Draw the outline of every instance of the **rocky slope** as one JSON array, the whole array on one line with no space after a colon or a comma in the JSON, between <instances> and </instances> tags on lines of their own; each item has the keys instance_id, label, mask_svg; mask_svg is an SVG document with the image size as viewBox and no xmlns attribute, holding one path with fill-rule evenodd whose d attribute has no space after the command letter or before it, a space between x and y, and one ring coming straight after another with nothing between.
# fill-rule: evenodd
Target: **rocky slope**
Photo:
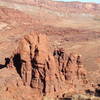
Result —
<instances>
[{"instance_id":1,"label":"rocky slope","mask_svg":"<svg viewBox=\"0 0 100 100\"><path fill-rule=\"evenodd\" d=\"M11 55L13 51L17 46L18 40L23 37L23 35L30 33L30 31L34 30L33 29L33 26L39 22L37 20L36 22L33 18L32 20L32 16L29 16L29 15L17 10L12 9L3 7L0 7L0 48L1 46L0 51L0 64L4 63L4 58ZM7 49L8 48L10 49Z\"/></svg>"},{"instance_id":2,"label":"rocky slope","mask_svg":"<svg viewBox=\"0 0 100 100\"><path fill-rule=\"evenodd\" d=\"M99 23L100 17L100 4L93 3L89 3L73 2L57 2L49 0L35 0L31 1L31 0L27 2L26 0L25 1L19 0L20 1L12 0L0 0L0 6L2 6L10 8L17 9L28 14L32 15L36 21L37 20L40 21L43 25L47 25L59 27L64 28L62 27L68 28L70 27L76 29L81 29L94 30L98 31L100 27Z\"/></svg>"},{"instance_id":3,"label":"rocky slope","mask_svg":"<svg viewBox=\"0 0 100 100\"><path fill-rule=\"evenodd\" d=\"M100 4L92 3L88 3L74 2L58 2L50 0L41 0L43 1L39 0L28 0L30 1L24 0L19 0L21 1L13 0L3 0L4 1L13 3L24 4L32 5L39 6L53 10L59 11L62 12L60 11L67 12L77 13L80 12L86 12L90 13L95 12L97 13L100 12ZM1 2L2 0L0 0Z\"/></svg>"},{"instance_id":4,"label":"rocky slope","mask_svg":"<svg viewBox=\"0 0 100 100\"><path fill-rule=\"evenodd\" d=\"M0 69L0 100L33 100L33 98L38 100L39 99L35 96L36 92L37 91L34 92L30 87L24 86L22 81L18 74L17 73L15 68L10 69L4 68L5 69Z\"/></svg>"}]
</instances>

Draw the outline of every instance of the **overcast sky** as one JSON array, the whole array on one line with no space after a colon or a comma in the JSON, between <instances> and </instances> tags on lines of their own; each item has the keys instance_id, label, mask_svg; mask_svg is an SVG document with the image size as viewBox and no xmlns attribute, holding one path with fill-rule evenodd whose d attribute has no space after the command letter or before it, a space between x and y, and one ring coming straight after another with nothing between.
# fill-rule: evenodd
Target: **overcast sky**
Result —
<instances>
[{"instance_id":1,"label":"overcast sky","mask_svg":"<svg viewBox=\"0 0 100 100\"><path fill-rule=\"evenodd\" d=\"M100 3L100 0L55 0L58 1L68 1L66 2L71 1L75 1L88 2L93 2Z\"/></svg>"}]
</instances>

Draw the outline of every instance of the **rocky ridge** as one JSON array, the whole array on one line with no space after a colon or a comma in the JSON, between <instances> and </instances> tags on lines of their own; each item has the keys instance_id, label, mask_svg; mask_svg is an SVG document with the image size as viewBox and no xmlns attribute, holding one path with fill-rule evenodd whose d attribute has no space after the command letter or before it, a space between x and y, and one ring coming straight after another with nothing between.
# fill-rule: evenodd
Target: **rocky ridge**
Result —
<instances>
[{"instance_id":1,"label":"rocky ridge","mask_svg":"<svg viewBox=\"0 0 100 100\"><path fill-rule=\"evenodd\" d=\"M21 77L25 86L31 86L33 90L34 91L38 91L37 94L41 95L43 98L43 96L54 97L62 97L66 94L72 94L70 95L77 93L83 93L88 89L94 89L94 88L87 78L87 73L82 64L80 60L80 56L79 54L71 53L70 55L66 55L66 54L64 51L63 54L62 52L63 56L58 54L54 55L51 52L48 45L48 40L46 35L36 33L32 33L28 35L27 35L20 41L18 49L16 51L13 56L14 66L16 67L17 71ZM61 53L61 51L59 52ZM56 51L55 52L56 54Z\"/></svg>"},{"instance_id":2,"label":"rocky ridge","mask_svg":"<svg viewBox=\"0 0 100 100\"><path fill-rule=\"evenodd\" d=\"M95 11L97 15L99 11L100 13L100 4L93 3L89 3L83 2L85 3L79 2L59 2L52 0L28 0L30 1L24 0L19 0L21 1L13 0L0 0L0 1L11 2L9 3L23 4L34 5L39 7L43 7L49 9L62 12L66 12L69 13L67 12L74 13L83 13L81 12L88 13L95 13Z\"/></svg>"}]
</instances>

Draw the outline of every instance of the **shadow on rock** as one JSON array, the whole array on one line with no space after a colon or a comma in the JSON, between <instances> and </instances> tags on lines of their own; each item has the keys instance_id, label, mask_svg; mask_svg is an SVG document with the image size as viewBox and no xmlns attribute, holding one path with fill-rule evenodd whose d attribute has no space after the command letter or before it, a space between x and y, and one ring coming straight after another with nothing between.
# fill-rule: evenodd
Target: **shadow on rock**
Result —
<instances>
[{"instance_id":1,"label":"shadow on rock","mask_svg":"<svg viewBox=\"0 0 100 100\"><path fill-rule=\"evenodd\" d=\"M6 66L2 64L0 64L0 69L7 67Z\"/></svg>"},{"instance_id":2,"label":"shadow on rock","mask_svg":"<svg viewBox=\"0 0 100 100\"><path fill-rule=\"evenodd\" d=\"M16 69L19 75L21 76L21 69L22 63L21 59L20 54L16 54L15 56L14 54L13 62Z\"/></svg>"}]
</instances>

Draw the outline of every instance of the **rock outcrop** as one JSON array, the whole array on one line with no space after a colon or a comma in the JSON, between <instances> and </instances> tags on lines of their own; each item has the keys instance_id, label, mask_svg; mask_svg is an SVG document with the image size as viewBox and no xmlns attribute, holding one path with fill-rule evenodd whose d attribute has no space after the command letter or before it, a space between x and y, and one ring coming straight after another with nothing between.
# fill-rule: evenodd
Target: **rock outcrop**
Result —
<instances>
[{"instance_id":1,"label":"rock outcrop","mask_svg":"<svg viewBox=\"0 0 100 100\"><path fill-rule=\"evenodd\" d=\"M80 61L81 56L74 53L69 54L71 55L66 55L64 51L62 52L61 50L56 52L55 50L55 52L56 54L53 55L50 50L48 44L48 40L46 36L47 35L35 33L31 33L30 35L27 35L20 41L19 46L13 58L15 68L16 66L17 71L21 77L25 86L31 86L33 89L33 91L38 91L38 94L42 96L57 97L61 97L65 95L67 93L73 94L74 93L78 93L82 92L83 93L85 89L91 88L91 86L86 77L86 71ZM62 54L58 55L60 54L57 54L58 52Z\"/></svg>"},{"instance_id":2,"label":"rock outcrop","mask_svg":"<svg viewBox=\"0 0 100 100\"><path fill-rule=\"evenodd\" d=\"M56 95L54 94L58 92L58 90L60 90L62 86L63 88L63 84L60 84L63 83L61 80L58 68L57 67L56 63L54 59L54 58L50 52L49 48L48 47L47 39L46 35L37 34L33 33L33 34L28 35L24 37L25 38L21 40L20 43L17 54L16 53L14 58L16 63L16 61L21 62L21 64L19 64L20 65L18 71L19 69L21 73L20 74L22 78L25 85L31 85L33 89L37 89L41 95ZM15 59L18 59L17 56L21 56L18 58L20 58L19 61ZM15 64L16 68L17 66L18 68L18 64ZM59 84L60 81L61 83Z\"/></svg>"},{"instance_id":3,"label":"rock outcrop","mask_svg":"<svg viewBox=\"0 0 100 100\"><path fill-rule=\"evenodd\" d=\"M1 69L0 72L0 100L31 100L35 99L36 100L41 100L39 99L38 98L39 97L40 98L39 96L37 97L35 95L36 91L33 91L31 87L24 86L22 80L17 73L15 69L15 68L10 69L8 68L3 68L5 69Z\"/></svg>"}]
</instances>

